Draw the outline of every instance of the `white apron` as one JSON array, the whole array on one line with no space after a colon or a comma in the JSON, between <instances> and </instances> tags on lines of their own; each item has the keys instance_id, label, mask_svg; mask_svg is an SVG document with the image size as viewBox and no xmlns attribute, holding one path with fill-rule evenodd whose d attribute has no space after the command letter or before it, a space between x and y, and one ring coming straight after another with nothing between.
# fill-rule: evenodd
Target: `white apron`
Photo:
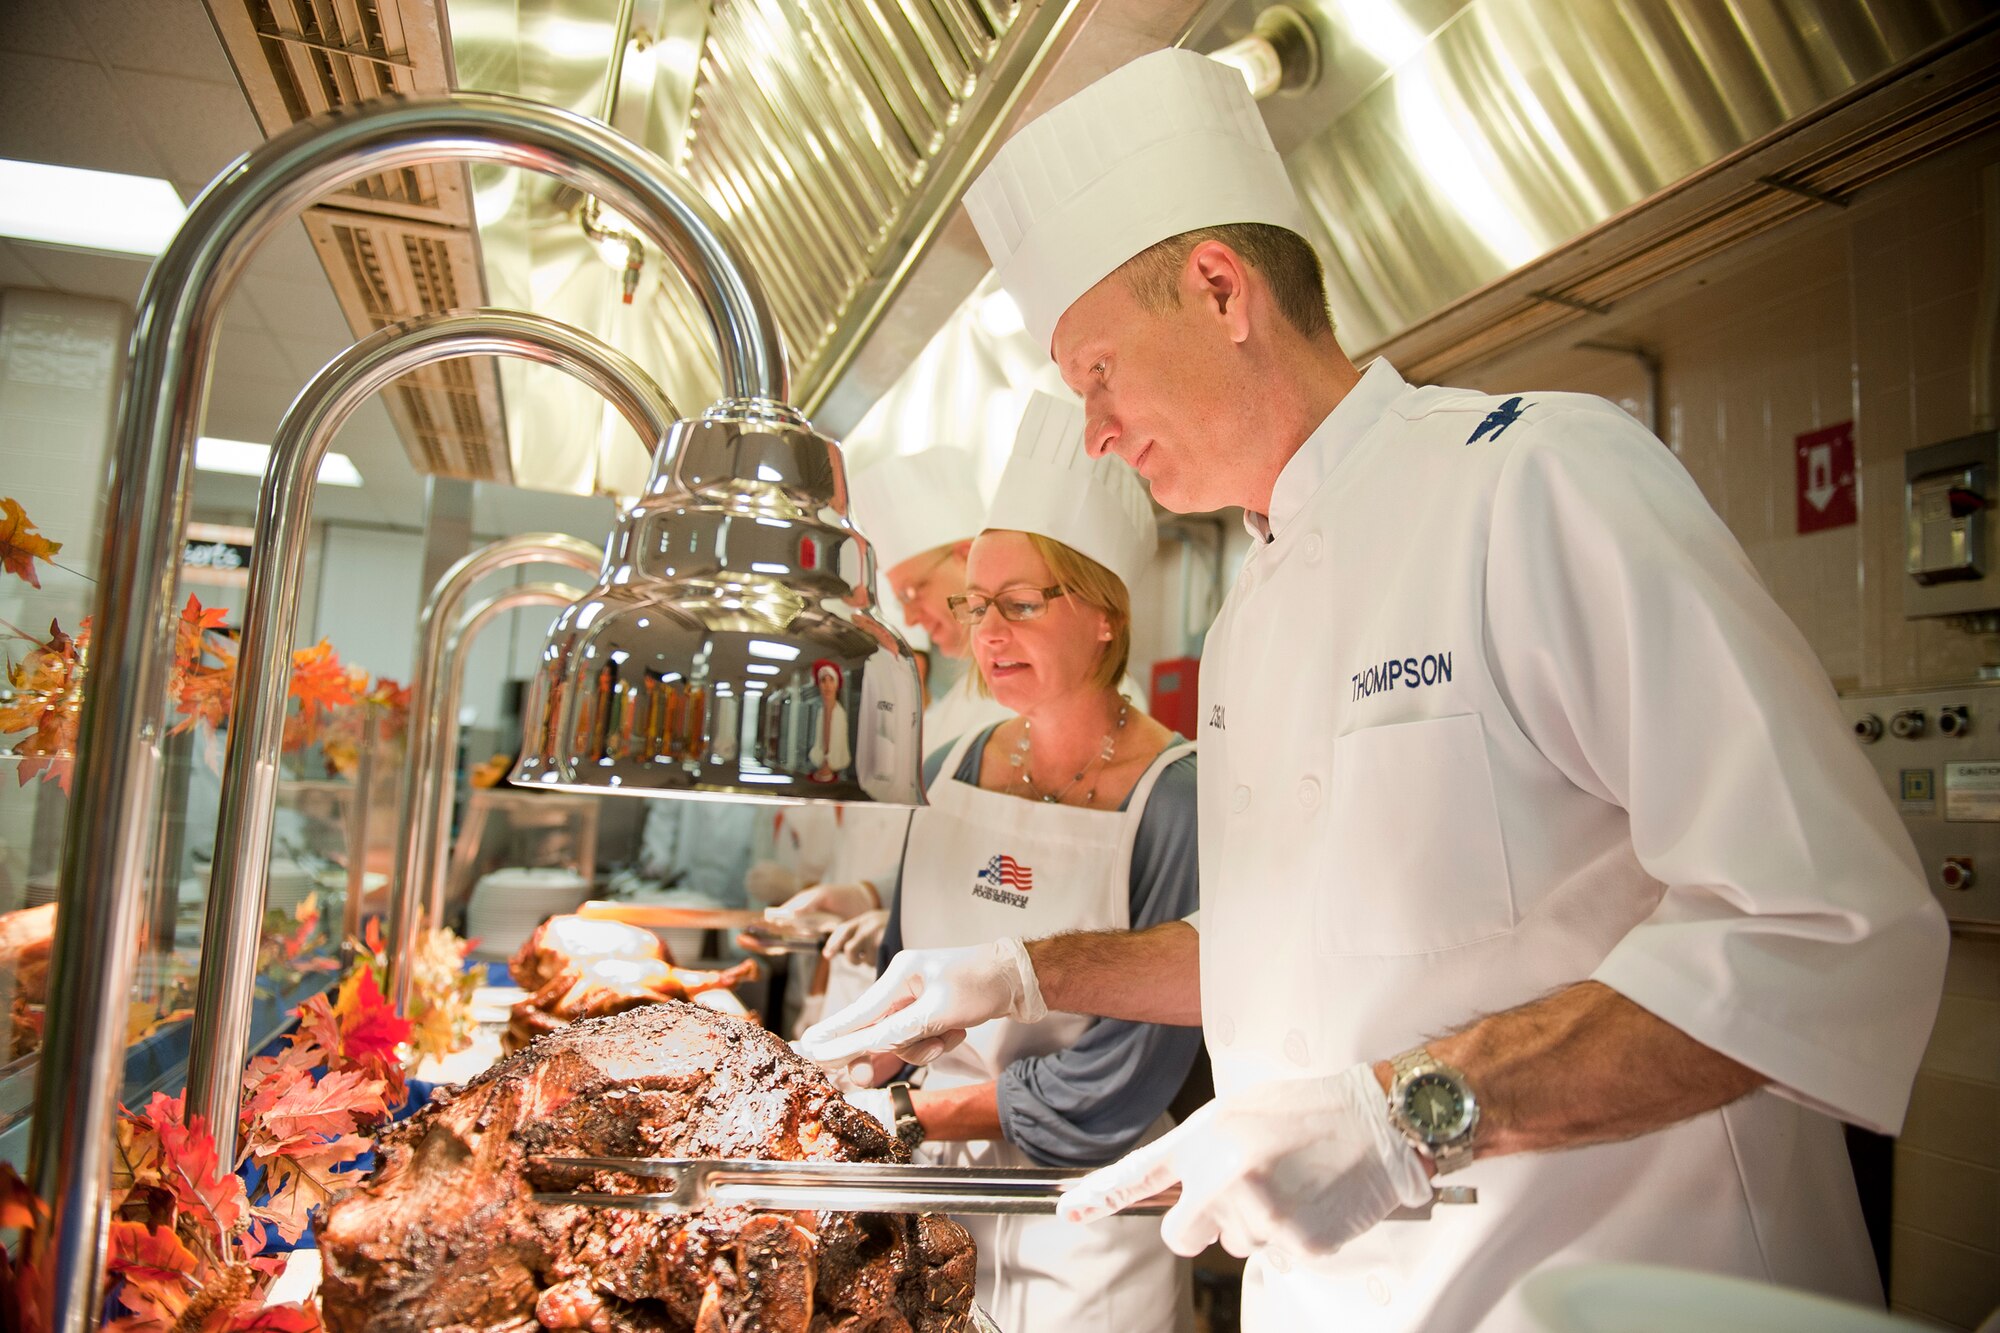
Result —
<instances>
[{"instance_id":1,"label":"white apron","mask_svg":"<svg viewBox=\"0 0 2000 1333\"><path fill-rule=\"evenodd\" d=\"M1249 1333L1319 1329L1495 1333L1534 1327L1510 1292L1535 1269L1590 1260L1634 1260L1699 1268L1880 1301L1839 1125L1816 1104L1893 1131L1935 1002L1932 910L1893 812L1847 736L1822 670L1671 456L1608 404L1571 395L1525 395L1511 404L1453 389L1411 389L1379 361L1279 477L1267 545L1259 536L1208 639L1200 679L1201 970L1204 1028L1218 1094L1391 1057L1430 1037L1592 976L1778 1082L1730 1106L1629 1142L1477 1161L1453 1178L1481 1195L1426 1222L1384 1223L1318 1265L1248 1264L1243 1327Z\"/></svg>"},{"instance_id":2,"label":"white apron","mask_svg":"<svg viewBox=\"0 0 2000 1333\"><path fill-rule=\"evenodd\" d=\"M954 780L977 733L960 737L912 824L902 883L902 933L905 948L961 947L1007 937L1034 938L1065 931L1130 929L1129 875L1133 843L1148 799L1163 769L1192 749L1184 743L1168 747L1143 774L1123 812L1095 811L1025 800ZM1005 1333L1163 1333L1191 1326L1188 1269L1161 1243L1157 1218L1132 1216L1079 1227L1053 1218L961 1217L978 1245L978 1300ZM974 1028L965 1042L926 1070L924 1088L941 1089L996 1081L1012 1061L1061 1050L1079 1038L1092 1019L1053 1012L1038 1024L999 1020ZM1012 1145L998 1141L934 1144L926 1153L949 1165L1023 1166L1035 1164ZM1163 1132L1170 1122L1164 1115L1147 1137Z\"/></svg>"}]
</instances>

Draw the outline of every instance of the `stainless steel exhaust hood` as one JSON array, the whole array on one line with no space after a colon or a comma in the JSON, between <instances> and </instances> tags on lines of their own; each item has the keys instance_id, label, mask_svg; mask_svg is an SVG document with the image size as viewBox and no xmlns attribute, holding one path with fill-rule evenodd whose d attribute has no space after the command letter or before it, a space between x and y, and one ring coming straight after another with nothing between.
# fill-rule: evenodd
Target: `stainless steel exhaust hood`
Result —
<instances>
[{"instance_id":1,"label":"stainless steel exhaust hood","mask_svg":"<svg viewBox=\"0 0 2000 1333\"><path fill-rule=\"evenodd\" d=\"M1756 0L1623 0L1555 7L1539 0L1294 0L1290 7L1315 30L1321 69L1311 88L1263 98L1260 108L1308 205L1342 342L1358 358L1387 354L1407 376L1433 380L1557 325L1607 311L1665 276L1814 209L1836 207L1891 172L2000 122L2000 11L1977 0ZM1026 390L1048 363L986 283L961 305L846 439L855 466L925 438L971 448L990 471L1007 445ZM1212 54L1248 35L1272 10L1271 0L1230 0L1187 44Z\"/></svg>"},{"instance_id":2,"label":"stainless steel exhaust hood","mask_svg":"<svg viewBox=\"0 0 2000 1333\"><path fill-rule=\"evenodd\" d=\"M902 371L986 269L984 255L955 206L966 181L1015 122L1132 56L1179 40L1202 11L1202 0L374 0L357 6L304 4L302 0L203 0L267 135L308 114L382 97L459 89L519 94L605 121L683 171L722 218L753 270L764 275L796 376L797 400L823 428L842 435ZM711 402L718 386L700 309L658 254L574 192L521 171L445 167L362 184L306 218L356 335L414 316L485 303L531 309L596 334L640 361L678 402ZM456 362L432 384L398 389L391 410L418 470L580 493L637 494L651 462L589 394L514 367Z\"/></svg>"},{"instance_id":3,"label":"stainless steel exhaust hood","mask_svg":"<svg viewBox=\"0 0 2000 1333\"><path fill-rule=\"evenodd\" d=\"M1545 0L1301 0L1327 56L1319 86L1302 97L1266 99L1262 108L1313 217L1343 343L1353 352L1384 351L1419 378L1559 321L1606 308L1647 282L1813 208L1836 206L1858 187L2000 119L1993 37L2000 13L1982 0L1640 0L1550 6ZM1262 4L1236 0L1192 44L1208 50L1248 30Z\"/></svg>"},{"instance_id":4,"label":"stainless steel exhaust hood","mask_svg":"<svg viewBox=\"0 0 2000 1333\"><path fill-rule=\"evenodd\" d=\"M2000 17L1982 0L1628 0L1552 8L1539 0L1294 0L1319 39L1322 73L1309 91L1266 99L1264 111L1314 217L1343 340L1354 353L1384 352L1420 379L1614 303L1678 268L1851 192L2000 119ZM1179 41L1209 51L1249 34L1269 4L1250 0L377 0L351 32L288 0L206 0L267 130L302 110L445 86L518 93L606 121L683 169L768 283L804 405L822 428L843 436L884 399L959 373L932 335L963 342L962 310L988 266L957 201L965 184L1014 125L1132 55ZM591 331L638 359L678 401L710 402L717 388L699 311L681 283L594 202L525 172L477 166L467 186L451 172L372 185L308 216L357 332L446 303L498 302L534 309ZM636 493L650 462L585 390L482 367L455 383L408 390L396 416L418 468L576 492ZM1020 358L983 354L987 378Z\"/></svg>"}]
</instances>

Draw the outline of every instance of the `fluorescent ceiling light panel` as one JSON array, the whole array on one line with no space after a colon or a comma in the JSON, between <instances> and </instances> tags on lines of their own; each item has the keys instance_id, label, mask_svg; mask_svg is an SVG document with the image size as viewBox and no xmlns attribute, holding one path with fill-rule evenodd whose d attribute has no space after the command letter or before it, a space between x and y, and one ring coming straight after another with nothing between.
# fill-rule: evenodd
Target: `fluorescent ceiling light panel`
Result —
<instances>
[{"instance_id":1,"label":"fluorescent ceiling light panel","mask_svg":"<svg viewBox=\"0 0 2000 1333\"><path fill-rule=\"evenodd\" d=\"M267 470L271 448L264 444L203 436L197 440L195 464L197 470L262 478ZM317 479L321 484L359 488L365 482L349 456L331 451L322 457Z\"/></svg>"},{"instance_id":2,"label":"fluorescent ceiling light panel","mask_svg":"<svg viewBox=\"0 0 2000 1333\"><path fill-rule=\"evenodd\" d=\"M28 241L146 256L159 255L178 228L187 210L171 184L165 180L0 158L0 235Z\"/></svg>"}]
</instances>

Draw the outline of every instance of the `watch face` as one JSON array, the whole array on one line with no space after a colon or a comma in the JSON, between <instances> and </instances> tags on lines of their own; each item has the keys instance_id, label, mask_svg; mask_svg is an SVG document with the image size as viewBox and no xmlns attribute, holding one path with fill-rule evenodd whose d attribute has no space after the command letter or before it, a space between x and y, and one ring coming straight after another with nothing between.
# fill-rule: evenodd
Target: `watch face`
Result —
<instances>
[{"instance_id":1,"label":"watch face","mask_svg":"<svg viewBox=\"0 0 2000 1333\"><path fill-rule=\"evenodd\" d=\"M1465 1089L1455 1080L1433 1071L1415 1075L1402 1089L1402 1116L1428 1143L1443 1143L1455 1138L1469 1127L1472 1111Z\"/></svg>"}]
</instances>

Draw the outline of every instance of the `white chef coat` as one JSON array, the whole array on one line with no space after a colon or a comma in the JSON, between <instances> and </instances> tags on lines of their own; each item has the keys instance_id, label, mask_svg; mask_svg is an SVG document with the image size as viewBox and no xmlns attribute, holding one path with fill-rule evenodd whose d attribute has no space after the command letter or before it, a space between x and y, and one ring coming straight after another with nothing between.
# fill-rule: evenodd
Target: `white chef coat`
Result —
<instances>
[{"instance_id":1,"label":"white chef coat","mask_svg":"<svg viewBox=\"0 0 2000 1333\"><path fill-rule=\"evenodd\" d=\"M848 822L837 826L831 818L801 820L797 832L809 842L800 848L806 860L824 868L816 882L838 883L866 880L875 886L885 907L895 894L911 810L856 807L848 812ZM971 688L977 669L968 667L948 689L922 711L922 743L926 752L1012 716L1003 705ZM803 984L813 981L814 968L794 966L799 981L797 1023L801 1029L858 998L879 974L872 961L857 964L840 955L826 962L826 983L820 994L807 993Z\"/></svg>"},{"instance_id":2,"label":"white chef coat","mask_svg":"<svg viewBox=\"0 0 2000 1333\"><path fill-rule=\"evenodd\" d=\"M1244 567L1209 638L1201 675L1200 928L1204 1026L1218 1092L1385 1059L1432 1036L1592 977L1773 1081L1736 1104L1630 1142L1475 1162L1451 1180L1478 1188L1477 1205L1439 1208L1428 1223L1385 1223L1322 1263L1278 1268L1254 1257L1245 1278L1245 1329L1509 1330L1526 1326L1509 1290L1535 1269L1583 1260L1644 1260L1730 1273L1880 1301L1839 1126L1827 1113L1894 1133L1936 1008L1947 936L1903 828L1853 745L1821 667L1673 455L1609 402L1556 392L1504 398L1408 384L1378 360L1282 471Z\"/></svg>"},{"instance_id":3,"label":"white chef coat","mask_svg":"<svg viewBox=\"0 0 2000 1333\"><path fill-rule=\"evenodd\" d=\"M1140 778L1122 811L1103 811L1032 801L958 781L955 774L985 728L959 738L912 820L900 909L905 948L953 947L1066 932L1131 929L1130 877L1134 841L1158 777L1193 748L1185 742L1169 745ZM978 1245L978 1300L1002 1329L1059 1333L1170 1333L1191 1326L1189 1274L1160 1238L1157 1219L1134 1215L1081 1226L1052 1217L960 1216ZM996 1082L1013 1062L1062 1050L1079 1040L1093 1019L1054 1011L1035 1024L1000 1018L980 1025L924 1071L924 1086L931 1090ZM1034 1166L1033 1161L1005 1140L930 1145L925 1155L948 1166ZM1156 1137L1172 1125L1164 1114L1147 1137Z\"/></svg>"}]
</instances>

